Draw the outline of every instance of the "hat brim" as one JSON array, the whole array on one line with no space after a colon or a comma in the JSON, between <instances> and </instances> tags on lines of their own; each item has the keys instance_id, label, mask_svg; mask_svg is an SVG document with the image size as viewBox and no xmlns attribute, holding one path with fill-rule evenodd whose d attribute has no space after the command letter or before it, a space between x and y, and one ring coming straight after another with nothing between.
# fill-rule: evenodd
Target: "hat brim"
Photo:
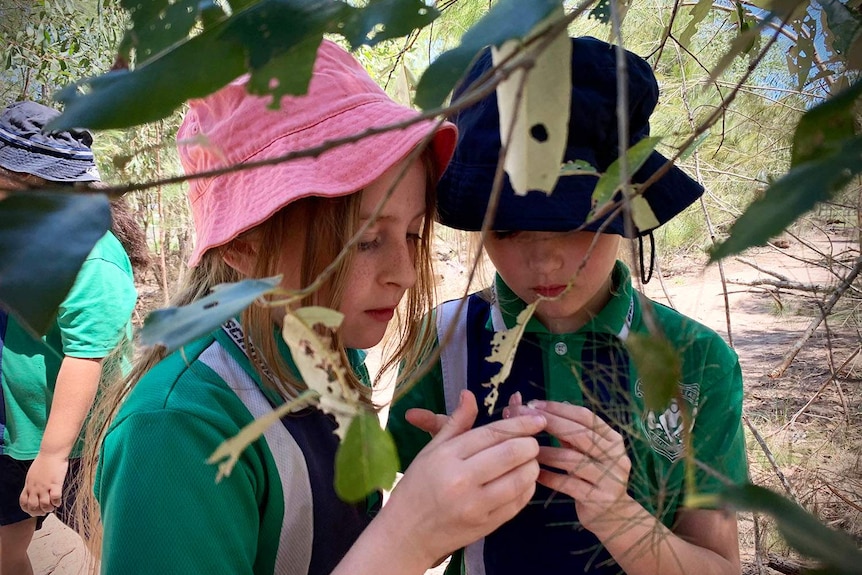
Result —
<instances>
[{"instance_id":1,"label":"hat brim","mask_svg":"<svg viewBox=\"0 0 862 575\"><path fill-rule=\"evenodd\" d=\"M592 211L592 195L599 177L587 175L562 176L550 196L540 191L531 191L525 196L516 195L506 174L504 174L497 211L490 228L497 231L569 231L579 229L635 237L649 233L657 226L640 229L633 225L628 230L621 212L609 219L609 215L589 221ZM451 162L439 185L438 210L440 222L450 227L468 231L481 230L493 186L496 165L461 164L456 161ZM659 226L665 223L695 201L703 192L703 188L678 167L674 166L647 189L643 196L652 209ZM659 152L654 152L632 178L634 183L643 183L668 161ZM567 150L566 158L576 158L597 166L593 152L587 148Z\"/></svg>"},{"instance_id":2,"label":"hat brim","mask_svg":"<svg viewBox=\"0 0 862 575\"><path fill-rule=\"evenodd\" d=\"M100 180L99 173L92 162L42 154L0 142L0 166L13 172L32 174L47 180L57 182L92 182Z\"/></svg>"},{"instance_id":3,"label":"hat brim","mask_svg":"<svg viewBox=\"0 0 862 575\"><path fill-rule=\"evenodd\" d=\"M337 197L360 191L408 156L410 152L425 141L431 146L438 176L444 172L453 154L458 134L453 124L447 122L438 127L436 122L424 120L404 128L373 135L328 150L316 157L304 157L269 166L233 172L213 178L198 199L208 196L197 213L196 226L198 238L207 238L196 247L189 259L189 266L196 266L202 254L212 248L225 244L242 233L258 225L292 202L308 196ZM400 106L389 100L377 99L363 103L313 125L310 132L286 134L244 161L249 163L323 145L329 141L345 138L345 134L361 134L367 130L405 121L416 117L416 112ZM224 221L225 214L235 215L237 219L247 218L249 205L255 205L254 218L234 222ZM243 190L242 194L225 192L229 190Z\"/></svg>"}]
</instances>

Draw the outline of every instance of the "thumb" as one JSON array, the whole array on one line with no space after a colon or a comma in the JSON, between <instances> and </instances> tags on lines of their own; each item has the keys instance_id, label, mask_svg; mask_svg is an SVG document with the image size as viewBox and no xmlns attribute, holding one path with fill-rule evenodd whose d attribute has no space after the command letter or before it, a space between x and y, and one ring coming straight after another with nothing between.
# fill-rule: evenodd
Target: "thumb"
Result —
<instances>
[{"instance_id":1,"label":"thumb","mask_svg":"<svg viewBox=\"0 0 862 575\"><path fill-rule=\"evenodd\" d=\"M460 394L460 402L458 406L441 427L432 442L442 442L470 430L475 422L478 410L476 399L472 392L463 389Z\"/></svg>"}]
</instances>

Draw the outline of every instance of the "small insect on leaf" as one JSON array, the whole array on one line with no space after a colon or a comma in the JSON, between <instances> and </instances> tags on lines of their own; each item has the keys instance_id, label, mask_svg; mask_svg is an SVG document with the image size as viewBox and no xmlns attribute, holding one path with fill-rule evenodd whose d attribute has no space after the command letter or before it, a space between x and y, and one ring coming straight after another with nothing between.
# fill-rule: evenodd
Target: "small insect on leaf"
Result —
<instances>
[{"instance_id":1,"label":"small insect on leaf","mask_svg":"<svg viewBox=\"0 0 862 575\"><path fill-rule=\"evenodd\" d=\"M625 345L629 352L643 384L644 398L647 409L660 413L666 409L677 391L681 377L681 364L679 354L665 337L659 334L650 334L630 333L625 341Z\"/></svg>"},{"instance_id":2,"label":"small insect on leaf","mask_svg":"<svg viewBox=\"0 0 862 575\"><path fill-rule=\"evenodd\" d=\"M511 370L517 348L527 324L533 315L538 304L537 300L520 312L516 319L516 324L513 328L503 331L496 332L493 337L491 345L491 352L485 361L502 364L501 370L482 386L492 388L491 392L485 397L484 404L488 409L489 414L493 413L499 394L499 385L506 380Z\"/></svg>"},{"instance_id":3,"label":"small insect on leaf","mask_svg":"<svg viewBox=\"0 0 862 575\"><path fill-rule=\"evenodd\" d=\"M560 169L560 176L597 176L601 175L597 172L596 168L586 161L578 159L579 160L568 161L563 164Z\"/></svg>"},{"instance_id":4,"label":"small insect on leaf","mask_svg":"<svg viewBox=\"0 0 862 575\"><path fill-rule=\"evenodd\" d=\"M392 437L388 431L382 429L377 415L369 411L363 411L352 420L345 436L337 451L335 465L335 490L339 497L346 502L358 502L377 489L390 489L394 483L399 464L396 448Z\"/></svg>"},{"instance_id":5,"label":"small insect on leaf","mask_svg":"<svg viewBox=\"0 0 862 575\"><path fill-rule=\"evenodd\" d=\"M335 432L342 441L353 418L362 411L358 391L349 387L346 370L339 356L332 349L328 338L315 331L314 326L321 325L330 329L337 328L343 319L343 314L327 308L317 307L307 307L294 310L288 310L284 318L282 336L291 351L294 362L308 388L319 394L319 406L322 411L333 416L337 424Z\"/></svg>"}]
</instances>

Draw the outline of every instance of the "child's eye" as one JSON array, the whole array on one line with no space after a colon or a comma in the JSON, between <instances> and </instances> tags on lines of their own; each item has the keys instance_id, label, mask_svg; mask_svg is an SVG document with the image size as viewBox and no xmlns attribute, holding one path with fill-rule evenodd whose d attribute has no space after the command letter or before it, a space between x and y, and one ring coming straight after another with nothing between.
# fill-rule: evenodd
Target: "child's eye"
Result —
<instances>
[{"instance_id":1,"label":"child's eye","mask_svg":"<svg viewBox=\"0 0 862 575\"><path fill-rule=\"evenodd\" d=\"M408 233L407 236L407 240L410 242L418 243L420 242L422 238L421 234L417 233Z\"/></svg>"},{"instance_id":2,"label":"child's eye","mask_svg":"<svg viewBox=\"0 0 862 575\"><path fill-rule=\"evenodd\" d=\"M377 248L380 244L380 240L379 237L375 237L374 239L361 241L357 244L357 249L360 251L366 251Z\"/></svg>"}]
</instances>

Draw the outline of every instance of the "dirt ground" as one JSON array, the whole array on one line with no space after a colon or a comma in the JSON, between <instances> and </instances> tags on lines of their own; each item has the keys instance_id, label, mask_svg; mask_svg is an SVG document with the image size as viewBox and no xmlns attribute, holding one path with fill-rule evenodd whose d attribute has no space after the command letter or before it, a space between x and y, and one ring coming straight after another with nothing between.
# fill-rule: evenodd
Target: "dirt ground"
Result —
<instances>
[{"instance_id":1,"label":"dirt ground","mask_svg":"<svg viewBox=\"0 0 862 575\"><path fill-rule=\"evenodd\" d=\"M789 283L827 287L836 285L835 275L794 258L814 260L812 248L791 239L786 249L756 248L740 259L729 259L723 266L728 285L732 343L739 355L745 382L745 413L751 425L748 437L752 481L782 492L788 487L795 498L829 525L847 531L862 541L862 461L857 446L862 445L862 356L853 354L859 349L862 296L856 291L854 307L846 304L827 321L828 332L822 324L780 378L769 377L820 310L815 302L828 297L795 290L746 285L776 278L768 272L779 274ZM727 318L719 267L704 267L703 258L680 258L662 263L662 278L655 277L645 288L646 294L715 329L727 339ZM29 548L38 575L81 573L85 555L79 538L52 517ZM761 538L756 542L753 516L740 514L740 539L745 573L756 573L755 545L771 566L781 569L788 551L770 528L768 518L759 518ZM463 292L467 270L458 257L458 248L447 243L437 246L442 297L454 297ZM812 246L845 265L859 255L840 231ZM762 437L766 450L759 445L752 430ZM764 564L762 573L777 573Z\"/></svg>"}]
</instances>

